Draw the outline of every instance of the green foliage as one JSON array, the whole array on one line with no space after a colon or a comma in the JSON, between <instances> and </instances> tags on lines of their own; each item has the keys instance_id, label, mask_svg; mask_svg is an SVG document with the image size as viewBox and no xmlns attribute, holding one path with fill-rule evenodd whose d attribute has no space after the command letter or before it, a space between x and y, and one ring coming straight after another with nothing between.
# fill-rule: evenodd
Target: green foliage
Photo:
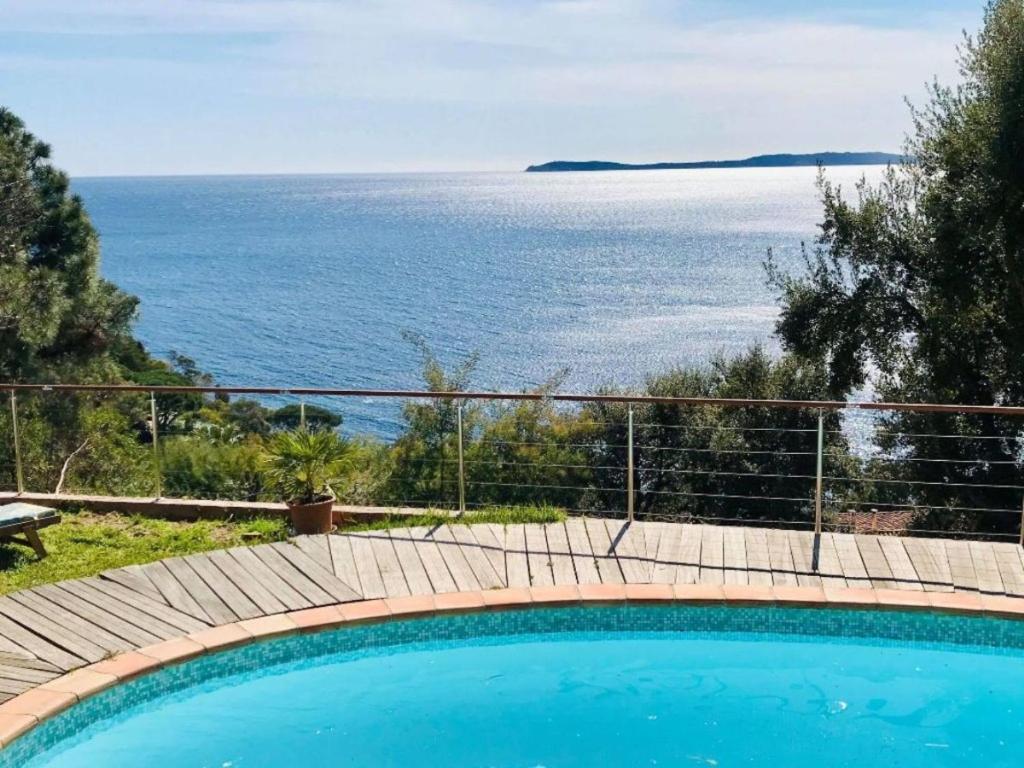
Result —
<instances>
[{"instance_id":1,"label":"green foliage","mask_svg":"<svg viewBox=\"0 0 1024 768\"><path fill-rule=\"evenodd\" d=\"M567 517L564 511L554 507L538 506L494 506L472 510L458 516L443 510L427 510L423 513L411 516L391 515L369 522L363 522L345 527L346 531L384 530L403 527L423 527L432 528L442 525L465 525L488 524L506 525L551 523L564 521Z\"/></svg>"},{"instance_id":2,"label":"green foliage","mask_svg":"<svg viewBox=\"0 0 1024 768\"><path fill-rule=\"evenodd\" d=\"M384 496L396 504L424 504L448 501L455 497L457 477L453 463L457 458L458 416L459 403L454 398L439 397L424 401L410 401L403 407L404 431L394 443L392 472L383 490ZM428 392L451 393L465 390L479 361L478 353L471 354L458 363L453 370L447 371L422 337L416 334L406 333L402 336L418 350L422 361L422 375ZM475 403L466 403L463 408L464 428L469 430L478 417L479 408Z\"/></svg>"},{"instance_id":3,"label":"green foliage","mask_svg":"<svg viewBox=\"0 0 1024 768\"><path fill-rule=\"evenodd\" d=\"M642 514L674 517L808 521L813 518L813 479L816 468L817 415L804 409L636 404L634 410L636 484L639 510ZM790 400L821 400L826 388L824 369L803 364L791 357L776 361L757 347L736 359L716 358L707 369L683 369L650 378L643 394L655 397ZM587 459L594 468L597 487L615 489L597 496L589 504L608 510L624 506L621 489L626 487L628 405L617 403L596 403L585 409L602 433ZM830 430L831 453L843 454L846 448L836 412L825 412L825 428Z\"/></svg>"},{"instance_id":4,"label":"green foliage","mask_svg":"<svg viewBox=\"0 0 1024 768\"><path fill-rule=\"evenodd\" d=\"M870 381L883 400L972 404L1024 404L1024 4L1019 0L995 0L986 9L983 30L961 50L962 83L954 89L934 85L928 105L914 111L915 133L907 146L917 163L891 169L877 187L860 184L853 202L823 178L824 218L821 235L802 275L793 278L769 266L770 278L780 290L783 306L778 332L787 350L827 368L830 393L841 398ZM949 507L1019 508L1020 498L1007 490L970 488L970 484L1006 485L1020 482L1020 423L991 416L897 414L880 424L879 441L886 455L914 459L914 478L933 485L904 485L896 496L903 502L937 508L921 522L928 526L1008 531L1017 523L1006 515L950 514ZM901 479L907 467L880 461L873 469ZM963 441L920 437L925 434L966 434L978 439Z\"/></svg>"},{"instance_id":5,"label":"green foliage","mask_svg":"<svg viewBox=\"0 0 1024 768\"><path fill-rule=\"evenodd\" d=\"M263 449L261 441L253 437L235 442L216 442L195 436L168 439L163 445L161 453L163 483L165 495L170 497L256 501L264 498L267 490L263 470Z\"/></svg>"},{"instance_id":6,"label":"green foliage","mask_svg":"<svg viewBox=\"0 0 1024 768\"><path fill-rule=\"evenodd\" d=\"M500 402L481 412L466 434L465 462L467 487L472 491L472 504L551 505L566 508L579 508L586 502L581 499L581 489L593 485L596 476L583 445L600 433L585 413L557 407L549 400Z\"/></svg>"},{"instance_id":7,"label":"green foliage","mask_svg":"<svg viewBox=\"0 0 1024 768\"><path fill-rule=\"evenodd\" d=\"M332 487L342 478L351 466L352 449L349 443L332 431L311 431L301 429L275 434L268 443L265 456L265 474L269 482L287 501L295 503L312 503L334 494Z\"/></svg>"},{"instance_id":8,"label":"green foliage","mask_svg":"<svg viewBox=\"0 0 1024 768\"><path fill-rule=\"evenodd\" d=\"M66 375L94 381L112 374L113 366L109 353L113 345L128 336L137 301L101 278L98 271L98 239L79 198L70 193L68 177L49 163L49 147L29 133L19 118L0 107L0 381L63 380Z\"/></svg>"},{"instance_id":9,"label":"green foliage","mask_svg":"<svg viewBox=\"0 0 1024 768\"><path fill-rule=\"evenodd\" d=\"M306 403L304 407L305 415L305 426L312 431L324 429L337 429L342 423L342 418L339 414L322 407ZM278 429L299 429L303 407L297 404L289 404L274 411L269 415L268 420L271 426Z\"/></svg>"}]
</instances>

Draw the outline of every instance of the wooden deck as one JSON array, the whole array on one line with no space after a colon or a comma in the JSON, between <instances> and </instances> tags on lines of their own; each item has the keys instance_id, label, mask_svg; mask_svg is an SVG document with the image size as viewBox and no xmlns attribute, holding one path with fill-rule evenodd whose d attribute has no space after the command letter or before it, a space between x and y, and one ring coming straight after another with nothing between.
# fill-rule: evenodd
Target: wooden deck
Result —
<instances>
[{"instance_id":1,"label":"wooden deck","mask_svg":"<svg viewBox=\"0 0 1024 768\"><path fill-rule=\"evenodd\" d=\"M625 523L620 520L571 518L564 523L540 525L461 525L302 537L287 542L211 552L109 571L97 576L24 590L0 598L0 702L65 672L119 653L230 622L308 608L364 599L512 587L595 583L662 584L745 584L874 588L1024 596L1024 550L1015 544L827 533L816 540L811 532L669 523Z\"/></svg>"}]
</instances>

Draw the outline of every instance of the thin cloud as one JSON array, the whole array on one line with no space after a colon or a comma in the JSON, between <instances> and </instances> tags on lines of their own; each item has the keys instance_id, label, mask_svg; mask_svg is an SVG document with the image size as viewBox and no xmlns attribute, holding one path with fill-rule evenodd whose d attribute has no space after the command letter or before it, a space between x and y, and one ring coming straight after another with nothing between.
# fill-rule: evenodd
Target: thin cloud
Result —
<instances>
[{"instance_id":1,"label":"thin cloud","mask_svg":"<svg viewBox=\"0 0 1024 768\"><path fill-rule=\"evenodd\" d=\"M27 114L38 131L67 149L73 171L144 172L205 162L225 171L305 170L274 143L290 133L332 169L367 170L397 161L420 167L435 158L460 167L492 167L496 157L535 161L574 149L622 159L698 158L752 149L897 148L908 123L903 96L920 97L925 81L956 79L954 52L962 28L975 20L943 12L888 14L843 2L801 17L783 2L670 2L666 0L566 0L514 2L463 0L290 1L244 0L29 0L5 3L0 33L13 41L0 56L0 87L10 106ZM132 122L188 132L190 120L209 125L185 147L157 141L133 129ZM82 135L96 124L114 136L131 133L133 142L118 156L106 147L105 137ZM431 141L395 128L396 118L442 134ZM88 113L75 113L77 96L93 94ZM318 126L331 119L331 137ZM814 135L813 147L794 145ZM102 167L116 157L117 168Z\"/></svg>"}]
</instances>

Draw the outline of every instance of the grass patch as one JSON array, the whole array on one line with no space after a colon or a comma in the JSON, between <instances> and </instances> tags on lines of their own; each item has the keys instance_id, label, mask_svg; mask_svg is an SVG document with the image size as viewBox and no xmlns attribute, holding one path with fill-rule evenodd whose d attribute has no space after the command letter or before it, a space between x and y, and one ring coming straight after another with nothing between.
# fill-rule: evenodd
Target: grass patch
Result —
<instances>
[{"instance_id":1,"label":"grass patch","mask_svg":"<svg viewBox=\"0 0 1024 768\"><path fill-rule=\"evenodd\" d=\"M94 575L104 570L155 561L167 557L184 555L241 545L283 540L288 536L287 522L282 518L260 518L237 520L208 520L180 522L117 514L102 514L81 511L63 513L62 522L38 532L50 556L41 560L28 548L12 544L0 544L0 594L51 582Z\"/></svg>"},{"instance_id":2,"label":"grass patch","mask_svg":"<svg viewBox=\"0 0 1024 768\"><path fill-rule=\"evenodd\" d=\"M377 520L359 522L350 526L346 525L342 532L356 531L381 530L404 527L433 527L446 524L462 524L467 525L488 523L504 525L560 522L566 520L566 513L559 508L546 506L536 507L531 506L501 507L495 506L468 511L461 515L456 516L445 510L427 510L423 513L411 516L386 515Z\"/></svg>"}]
</instances>

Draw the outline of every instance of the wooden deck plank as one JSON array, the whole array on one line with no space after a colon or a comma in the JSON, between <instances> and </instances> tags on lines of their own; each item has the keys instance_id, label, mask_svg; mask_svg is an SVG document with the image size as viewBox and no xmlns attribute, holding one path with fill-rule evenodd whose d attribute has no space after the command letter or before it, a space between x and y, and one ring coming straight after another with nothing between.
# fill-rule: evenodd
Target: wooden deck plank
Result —
<instances>
[{"instance_id":1,"label":"wooden deck plank","mask_svg":"<svg viewBox=\"0 0 1024 768\"><path fill-rule=\"evenodd\" d=\"M743 585L749 583L749 572L747 564L745 535L742 527L728 526L722 528L723 540L723 558L724 578L725 584L738 584Z\"/></svg>"},{"instance_id":2,"label":"wooden deck plank","mask_svg":"<svg viewBox=\"0 0 1024 768\"><path fill-rule=\"evenodd\" d=\"M147 577L141 565L132 565L121 568L110 570L100 573L99 576L116 582L128 588L146 595L152 599L169 605L153 583Z\"/></svg>"},{"instance_id":3,"label":"wooden deck plank","mask_svg":"<svg viewBox=\"0 0 1024 768\"><path fill-rule=\"evenodd\" d=\"M359 574L362 595L364 599L372 599L383 598L387 596L387 590L383 581L370 540L361 533L344 534L351 546L354 564Z\"/></svg>"},{"instance_id":4,"label":"wooden deck plank","mask_svg":"<svg viewBox=\"0 0 1024 768\"><path fill-rule=\"evenodd\" d=\"M247 571L225 550L209 552L209 558L213 565L243 593L251 600L263 615L268 615L288 611L288 607L271 592L261 579L255 578Z\"/></svg>"},{"instance_id":5,"label":"wooden deck plank","mask_svg":"<svg viewBox=\"0 0 1024 768\"><path fill-rule=\"evenodd\" d=\"M117 616L161 640L171 639L187 633L175 626L161 620L138 608L134 601L126 602L98 589L84 580L75 580L68 582L61 582L57 586L108 613Z\"/></svg>"},{"instance_id":6,"label":"wooden deck plank","mask_svg":"<svg viewBox=\"0 0 1024 768\"><path fill-rule=\"evenodd\" d=\"M84 665L86 661L26 629L17 623L0 614L0 635L32 655L53 665L61 671L67 671Z\"/></svg>"},{"instance_id":7,"label":"wooden deck plank","mask_svg":"<svg viewBox=\"0 0 1024 768\"><path fill-rule=\"evenodd\" d=\"M831 535L843 576L846 580L849 587L854 588L870 588L871 582L869 577L853 534L845 533L832 533Z\"/></svg>"},{"instance_id":8,"label":"wooden deck plank","mask_svg":"<svg viewBox=\"0 0 1024 768\"><path fill-rule=\"evenodd\" d=\"M57 617L44 615L31 608L14 601L10 596L0 597L0 614L41 637L45 637L47 641L88 662L96 662L108 656L108 651L96 643L61 623Z\"/></svg>"},{"instance_id":9,"label":"wooden deck plank","mask_svg":"<svg viewBox=\"0 0 1024 768\"><path fill-rule=\"evenodd\" d=\"M507 584L507 576L504 547L505 535L503 526L496 524L479 524L469 527L483 552L491 562L492 566L500 581L503 585Z\"/></svg>"},{"instance_id":10,"label":"wooden deck plank","mask_svg":"<svg viewBox=\"0 0 1024 768\"><path fill-rule=\"evenodd\" d=\"M411 593L389 532L385 531L371 531L366 534L376 559L382 581L388 597L396 597L409 596Z\"/></svg>"},{"instance_id":11,"label":"wooden deck plank","mask_svg":"<svg viewBox=\"0 0 1024 768\"><path fill-rule=\"evenodd\" d=\"M889 536L881 536L876 538L884 554L894 578L901 588L913 591L923 591L923 587L918 579L916 571L904 546L901 538Z\"/></svg>"},{"instance_id":12,"label":"wooden deck plank","mask_svg":"<svg viewBox=\"0 0 1024 768\"><path fill-rule=\"evenodd\" d=\"M823 583L820 575L815 569L815 534L811 531L792 530L787 531L797 580L799 586L819 586Z\"/></svg>"},{"instance_id":13,"label":"wooden deck plank","mask_svg":"<svg viewBox=\"0 0 1024 768\"><path fill-rule=\"evenodd\" d=\"M995 559L1006 595L1018 597L1024 596L1024 567L1021 560L1021 547L1017 544L1013 544L1006 542L994 542L992 545Z\"/></svg>"},{"instance_id":14,"label":"wooden deck plank","mask_svg":"<svg viewBox=\"0 0 1024 768\"><path fill-rule=\"evenodd\" d=\"M416 545L409 536L404 534L400 531L390 530L388 534L405 579L411 594L416 595L430 594L434 592L429 576L422 562Z\"/></svg>"},{"instance_id":15,"label":"wooden deck plank","mask_svg":"<svg viewBox=\"0 0 1024 768\"><path fill-rule=\"evenodd\" d=\"M330 602L349 602L360 599L359 594L352 588L344 583L331 572L310 558L301 550L287 542L279 542L265 546L270 550L278 554L319 589L327 594ZM390 540L386 539L391 553Z\"/></svg>"},{"instance_id":16,"label":"wooden deck plank","mask_svg":"<svg viewBox=\"0 0 1024 768\"><path fill-rule=\"evenodd\" d=\"M704 584L721 585L725 583L724 572L724 537L722 527L711 525L700 525L701 537L700 566L699 582Z\"/></svg>"},{"instance_id":17,"label":"wooden deck plank","mask_svg":"<svg viewBox=\"0 0 1024 768\"><path fill-rule=\"evenodd\" d=\"M331 535L326 537L331 556L332 570L339 579L363 595L362 581L354 557L350 538L346 535ZM405 531L410 529L399 529Z\"/></svg>"},{"instance_id":18,"label":"wooden deck plank","mask_svg":"<svg viewBox=\"0 0 1024 768\"><path fill-rule=\"evenodd\" d=\"M336 574L333 565L329 542L330 534L319 534L315 535L306 535L294 537L290 541L319 565L329 572Z\"/></svg>"},{"instance_id":19,"label":"wooden deck plank","mask_svg":"<svg viewBox=\"0 0 1024 768\"><path fill-rule=\"evenodd\" d=\"M485 590L500 588L505 586L505 582L493 565L469 526L457 524L448 526L448 530L452 537L460 546L463 555L473 571L481 588ZM539 530L541 526L533 526Z\"/></svg>"},{"instance_id":20,"label":"wooden deck plank","mask_svg":"<svg viewBox=\"0 0 1024 768\"><path fill-rule=\"evenodd\" d=\"M459 591L472 591L481 589L480 583L461 546L455 538L449 526L441 525L432 531L432 538L436 542L440 552Z\"/></svg>"},{"instance_id":21,"label":"wooden deck plank","mask_svg":"<svg viewBox=\"0 0 1024 768\"><path fill-rule=\"evenodd\" d=\"M538 525L526 525L524 532L524 536L526 547L531 586L550 586L554 584L554 579L548 549L547 539L543 528Z\"/></svg>"},{"instance_id":22,"label":"wooden deck plank","mask_svg":"<svg viewBox=\"0 0 1024 768\"><path fill-rule=\"evenodd\" d=\"M157 561L143 566L147 577L157 590L165 603L206 623L214 623L213 620L199 604L185 589L182 585L171 573L163 561Z\"/></svg>"},{"instance_id":23,"label":"wooden deck plank","mask_svg":"<svg viewBox=\"0 0 1024 768\"><path fill-rule=\"evenodd\" d=\"M876 536L872 535L855 534L854 538L869 578L874 588L894 589L899 588L899 583L895 580L890 566Z\"/></svg>"},{"instance_id":24,"label":"wooden deck plank","mask_svg":"<svg viewBox=\"0 0 1024 768\"><path fill-rule=\"evenodd\" d=\"M743 531L748 583L755 585L764 585L769 586L773 584L772 571L766 533L764 529L747 527L740 529Z\"/></svg>"},{"instance_id":25,"label":"wooden deck plank","mask_svg":"<svg viewBox=\"0 0 1024 768\"><path fill-rule=\"evenodd\" d=\"M505 541L507 576L507 583L509 587L527 587L531 585L526 539L525 525L518 524L505 526Z\"/></svg>"},{"instance_id":26,"label":"wooden deck plank","mask_svg":"<svg viewBox=\"0 0 1024 768\"><path fill-rule=\"evenodd\" d=\"M91 624L100 626L106 631L121 638L128 645L135 648L156 643L166 639L163 635L158 635L140 628L125 620L119 615L94 604L66 590L59 583L42 585L33 590L51 602L79 616Z\"/></svg>"},{"instance_id":27,"label":"wooden deck plank","mask_svg":"<svg viewBox=\"0 0 1024 768\"><path fill-rule=\"evenodd\" d=\"M945 558L945 549L941 551L941 560L937 555L937 551L931 544L929 540L920 538L907 538L902 541L913 564L919 580L926 591L952 591L953 585L948 563Z\"/></svg>"},{"instance_id":28,"label":"wooden deck plank","mask_svg":"<svg viewBox=\"0 0 1024 768\"><path fill-rule=\"evenodd\" d=\"M657 549L653 554L654 566L652 570L651 581L656 584L675 584L682 536L681 526L672 526L667 523L652 523L662 529L657 538Z\"/></svg>"},{"instance_id":29,"label":"wooden deck plank","mask_svg":"<svg viewBox=\"0 0 1024 768\"><path fill-rule=\"evenodd\" d=\"M554 522L543 526L548 548L553 578L555 585L574 585L578 583L576 577L572 556L564 523L560 522Z\"/></svg>"},{"instance_id":30,"label":"wooden deck plank","mask_svg":"<svg viewBox=\"0 0 1024 768\"><path fill-rule=\"evenodd\" d=\"M21 604L27 610L35 612L57 623L99 647L107 653L115 653L130 650L137 646L107 630L102 624L98 624L83 618L76 613L65 608L61 605L51 601L42 593L32 590L22 590L9 595L11 600Z\"/></svg>"},{"instance_id":31,"label":"wooden deck plank","mask_svg":"<svg viewBox=\"0 0 1024 768\"><path fill-rule=\"evenodd\" d=\"M182 558L170 558L161 562L189 597L197 604L213 623L218 625L238 620L237 616L229 608Z\"/></svg>"},{"instance_id":32,"label":"wooden deck plank","mask_svg":"<svg viewBox=\"0 0 1024 768\"><path fill-rule=\"evenodd\" d=\"M7 680L14 680L28 682L36 685L41 684L53 679L57 673L53 671L46 671L23 667L0 664L0 678Z\"/></svg>"},{"instance_id":33,"label":"wooden deck plank","mask_svg":"<svg viewBox=\"0 0 1024 768\"><path fill-rule=\"evenodd\" d=\"M134 593L117 584L106 582L96 577L92 577L79 580L83 583L139 610L166 624L177 628L182 632L187 633L206 629L208 625L191 616L159 602L153 601L146 596Z\"/></svg>"},{"instance_id":34,"label":"wooden deck plank","mask_svg":"<svg viewBox=\"0 0 1024 768\"><path fill-rule=\"evenodd\" d=\"M580 518L569 518L564 522L569 548L572 554L573 567L579 584L595 584L600 583L600 575L598 571L584 521Z\"/></svg>"},{"instance_id":35,"label":"wooden deck plank","mask_svg":"<svg viewBox=\"0 0 1024 768\"><path fill-rule=\"evenodd\" d=\"M275 574L315 606L326 605L335 602L329 593L324 590L320 585L297 568L272 545L267 544L251 548L251 552L260 560Z\"/></svg>"},{"instance_id":36,"label":"wooden deck plank","mask_svg":"<svg viewBox=\"0 0 1024 768\"><path fill-rule=\"evenodd\" d=\"M264 615L257 605L251 600L230 579L226 574L215 566L209 555L204 553L186 556L183 559L235 614L241 619L250 619Z\"/></svg>"},{"instance_id":37,"label":"wooden deck plank","mask_svg":"<svg viewBox=\"0 0 1024 768\"><path fill-rule=\"evenodd\" d=\"M119 616L103 609L61 588L59 584L41 585L34 590L50 601L93 623L105 627L107 631L117 635L134 647L141 647L159 642L164 638L140 628L123 619Z\"/></svg>"},{"instance_id":38,"label":"wooden deck plank","mask_svg":"<svg viewBox=\"0 0 1024 768\"><path fill-rule=\"evenodd\" d=\"M616 557L626 583L634 583L639 584L650 583L653 567L646 554L647 548L644 536L643 523L606 519L606 526L612 550Z\"/></svg>"},{"instance_id":39,"label":"wooden deck plank","mask_svg":"<svg viewBox=\"0 0 1024 768\"><path fill-rule=\"evenodd\" d=\"M954 589L960 591L977 591L978 583L968 543L964 541L946 540L945 545L946 558L949 563Z\"/></svg>"},{"instance_id":40,"label":"wooden deck plank","mask_svg":"<svg viewBox=\"0 0 1024 768\"><path fill-rule=\"evenodd\" d=\"M766 529L766 536L772 572L773 584L778 585L797 586L798 582L795 572L795 566L787 532L779 529Z\"/></svg>"},{"instance_id":41,"label":"wooden deck plank","mask_svg":"<svg viewBox=\"0 0 1024 768\"><path fill-rule=\"evenodd\" d=\"M613 583L622 584L625 580L617 559L612 549L612 543L603 520L599 518L584 518L587 533L594 555L597 568L602 583Z\"/></svg>"},{"instance_id":42,"label":"wooden deck plank","mask_svg":"<svg viewBox=\"0 0 1024 768\"><path fill-rule=\"evenodd\" d=\"M653 579L653 572L660 544L661 535L666 531L666 524L659 522L637 521L637 525L641 528L645 545L644 558L649 562L649 579Z\"/></svg>"},{"instance_id":43,"label":"wooden deck plank","mask_svg":"<svg viewBox=\"0 0 1024 768\"><path fill-rule=\"evenodd\" d=\"M980 592L992 594L1004 594L1005 590L992 547L991 543L987 542L971 541L969 545Z\"/></svg>"},{"instance_id":44,"label":"wooden deck plank","mask_svg":"<svg viewBox=\"0 0 1024 768\"><path fill-rule=\"evenodd\" d=\"M261 585L289 610L300 610L313 607L314 603L303 595L269 567L247 547L228 550L228 553L251 578L259 581Z\"/></svg>"},{"instance_id":45,"label":"wooden deck plank","mask_svg":"<svg viewBox=\"0 0 1024 768\"><path fill-rule=\"evenodd\" d=\"M676 571L676 584L697 584L700 579L701 554L703 545L702 536L702 524L680 524L680 541L678 555L678 563Z\"/></svg>"},{"instance_id":46,"label":"wooden deck plank","mask_svg":"<svg viewBox=\"0 0 1024 768\"><path fill-rule=\"evenodd\" d=\"M436 543L429 535L430 529L423 527L403 529L400 537L407 538L414 545L435 593L447 593L459 590ZM400 532L392 531L393 537Z\"/></svg>"},{"instance_id":47,"label":"wooden deck plank","mask_svg":"<svg viewBox=\"0 0 1024 768\"><path fill-rule=\"evenodd\" d=\"M43 660L16 645L16 644L0 635L0 643L5 650L0 651L0 662L6 665L57 673L61 671L59 667L49 662Z\"/></svg>"},{"instance_id":48,"label":"wooden deck plank","mask_svg":"<svg viewBox=\"0 0 1024 768\"><path fill-rule=\"evenodd\" d=\"M835 545L832 532L823 532L817 539L817 558L818 574L824 587L841 588L847 587L848 583L843 575L843 571Z\"/></svg>"},{"instance_id":49,"label":"wooden deck plank","mask_svg":"<svg viewBox=\"0 0 1024 768\"><path fill-rule=\"evenodd\" d=\"M39 683L0 677L0 701L6 701L15 696L36 687ZM50 679L53 679L51 675Z\"/></svg>"}]
</instances>

